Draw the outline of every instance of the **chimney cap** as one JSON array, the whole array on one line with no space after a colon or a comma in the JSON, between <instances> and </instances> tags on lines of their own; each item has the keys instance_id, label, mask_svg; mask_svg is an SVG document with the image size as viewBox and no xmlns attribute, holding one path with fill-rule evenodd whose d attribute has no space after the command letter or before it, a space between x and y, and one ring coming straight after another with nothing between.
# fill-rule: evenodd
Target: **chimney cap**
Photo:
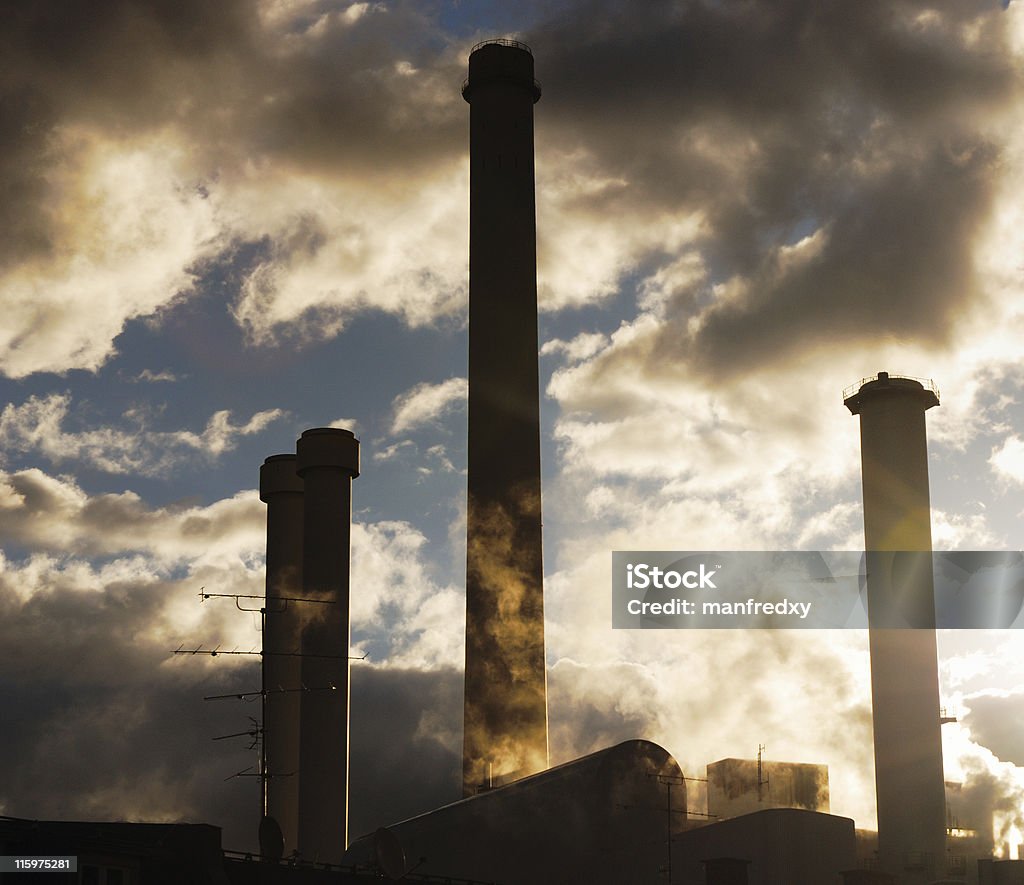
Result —
<instances>
[{"instance_id":1,"label":"chimney cap","mask_svg":"<svg viewBox=\"0 0 1024 885\"><path fill-rule=\"evenodd\" d=\"M491 38L479 42L472 47L469 54L471 55L483 47L491 45L498 45L522 50L532 55L532 50L528 44L520 41L508 38Z\"/></svg>"},{"instance_id":2,"label":"chimney cap","mask_svg":"<svg viewBox=\"0 0 1024 885\"><path fill-rule=\"evenodd\" d=\"M326 427L308 429L303 432L296 445L297 457L297 473L301 478L309 470L319 468L339 468L349 473L352 478L358 477L360 472L360 446L352 431L346 429Z\"/></svg>"},{"instance_id":3,"label":"chimney cap","mask_svg":"<svg viewBox=\"0 0 1024 885\"><path fill-rule=\"evenodd\" d=\"M260 500L268 504L270 496L279 493L302 493L304 489L303 481L296 473L296 454L276 454L266 458L260 469L259 492Z\"/></svg>"},{"instance_id":4,"label":"chimney cap","mask_svg":"<svg viewBox=\"0 0 1024 885\"><path fill-rule=\"evenodd\" d=\"M528 45L519 41L505 38L494 38L477 43L472 49L469 58L469 76L463 81L461 93L466 102L472 103L472 93L480 86L500 82L523 88L532 95L533 103L537 102L541 95L541 86L534 76L534 61L532 51Z\"/></svg>"},{"instance_id":5,"label":"chimney cap","mask_svg":"<svg viewBox=\"0 0 1024 885\"><path fill-rule=\"evenodd\" d=\"M866 398L899 395L920 398L926 410L940 404L939 389L933 380L929 379L891 373L882 371L875 376L863 378L858 382L844 389L843 394L843 402L850 410L852 414L860 414L861 408Z\"/></svg>"}]
</instances>

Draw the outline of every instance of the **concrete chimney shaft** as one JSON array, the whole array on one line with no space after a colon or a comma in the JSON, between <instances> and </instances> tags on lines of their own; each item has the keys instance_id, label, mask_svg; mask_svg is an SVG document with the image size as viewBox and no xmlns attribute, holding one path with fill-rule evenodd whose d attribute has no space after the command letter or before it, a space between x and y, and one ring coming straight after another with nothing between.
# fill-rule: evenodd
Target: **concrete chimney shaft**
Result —
<instances>
[{"instance_id":1,"label":"concrete chimney shaft","mask_svg":"<svg viewBox=\"0 0 1024 885\"><path fill-rule=\"evenodd\" d=\"M945 803L932 570L928 460L924 411L939 404L935 391L916 380L880 373L844 401L851 413L860 416L873 718L880 867L897 877L899 882L928 882L945 874ZM896 628L901 624L926 624L931 628Z\"/></svg>"},{"instance_id":2,"label":"concrete chimney shaft","mask_svg":"<svg viewBox=\"0 0 1024 885\"><path fill-rule=\"evenodd\" d=\"M304 484L303 595L329 604L304 603L301 669L303 687L301 710L298 847L303 859L338 863L347 845L349 742L349 692L351 481L359 475L359 444L350 430L319 428L305 431L297 443L297 472Z\"/></svg>"},{"instance_id":3,"label":"concrete chimney shaft","mask_svg":"<svg viewBox=\"0 0 1024 885\"><path fill-rule=\"evenodd\" d=\"M533 75L533 56L525 45L504 40L480 44L471 54L463 96L470 105L470 256L466 666L463 775L464 795L471 795L486 783L496 784L545 769L548 761L541 512L533 108L541 93Z\"/></svg>"},{"instance_id":4,"label":"concrete chimney shaft","mask_svg":"<svg viewBox=\"0 0 1024 885\"><path fill-rule=\"evenodd\" d=\"M264 651L287 654L263 654L263 689L297 689L301 686L300 658L287 655L300 649L301 605L280 601L285 597L302 596L303 483L296 473L296 456L291 454L268 456L260 470L260 498L267 506L266 586ZM301 694L297 691L266 693L263 710L263 758L265 778L261 813L275 820L283 836L285 856L298 845L299 725ZM270 846L261 846L261 854L268 854Z\"/></svg>"}]
</instances>

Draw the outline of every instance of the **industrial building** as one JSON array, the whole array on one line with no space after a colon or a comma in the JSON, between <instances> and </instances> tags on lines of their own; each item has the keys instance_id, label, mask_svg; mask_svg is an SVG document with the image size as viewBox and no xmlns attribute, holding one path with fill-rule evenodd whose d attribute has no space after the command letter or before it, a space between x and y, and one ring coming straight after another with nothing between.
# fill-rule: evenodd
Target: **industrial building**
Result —
<instances>
[{"instance_id":1,"label":"industrial building","mask_svg":"<svg viewBox=\"0 0 1024 885\"><path fill-rule=\"evenodd\" d=\"M819 764L739 759L730 758L707 764L707 813L710 820L723 820L769 808L774 809L790 808L826 813L830 811L828 767Z\"/></svg>"}]
</instances>

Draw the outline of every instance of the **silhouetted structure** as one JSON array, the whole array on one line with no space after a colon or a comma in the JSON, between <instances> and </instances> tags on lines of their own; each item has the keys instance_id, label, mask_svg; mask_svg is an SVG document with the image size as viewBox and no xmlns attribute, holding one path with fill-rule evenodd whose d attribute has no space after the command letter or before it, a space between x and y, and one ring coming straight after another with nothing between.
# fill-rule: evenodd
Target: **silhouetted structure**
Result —
<instances>
[{"instance_id":1,"label":"silhouetted structure","mask_svg":"<svg viewBox=\"0 0 1024 885\"><path fill-rule=\"evenodd\" d=\"M707 811L712 820L721 820L770 808L797 808L826 813L830 811L828 767L824 765L778 761L765 761L759 767L758 760L729 758L707 764Z\"/></svg>"},{"instance_id":2,"label":"silhouetted structure","mask_svg":"<svg viewBox=\"0 0 1024 885\"><path fill-rule=\"evenodd\" d=\"M226 885L220 828L206 824L55 821L31 820L0 816L0 856L68 856L77 858L77 872L32 874L0 873L0 883L21 883L26 881L81 883L85 885L119 884L126 885Z\"/></svg>"},{"instance_id":3,"label":"silhouetted structure","mask_svg":"<svg viewBox=\"0 0 1024 885\"><path fill-rule=\"evenodd\" d=\"M650 885L669 861L669 839L679 836L686 824L686 786L678 764L662 747L647 741L634 739L388 827L403 851L406 863L420 874L457 877L516 885L565 885L569 883L614 883L618 885ZM344 863L372 867L379 854L379 839L373 834L353 841Z\"/></svg>"},{"instance_id":4,"label":"silhouetted structure","mask_svg":"<svg viewBox=\"0 0 1024 885\"><path fill-rule=\"evenodd\" d=\"M471 54L463 95L470 106L470 256L466 666L463 775L464 795L473 795L478 789L542 770L548 765L546 683L544 644L537 325L536 238L532 107L540 95L529 48L515 41L497 40L478 45Z\"/></svg>"},{"instance_id":5,"label":"silhouetted structure","mask_svg":"<svg viewBox=\"0 0 1024 885\"><path fill-rule=\"evenodd\" d=\"M267 505L266 591L262 665L264 694L263 731L264 814L276 822L283 838L283 854L290 854L298 845L298 812L300 747L299 732L301 696L301 658L293 655L301 648L301 607L285 599L300 597L302 589L303 513L303 483L296 473L296 457L293 453L269 456L260 469L260 497ZM261 845L262 854L272 854L272 846Z\"/></svg>"},{"instance_id":6,"label":"silhouetted structure","mask_svg":"<svg viewBox=\"0 0 1024 885\"><path fill-rule=\"evenodd\" d=\"M841 870L853 868L855 861L854 822L848 818L797 809L767 809L685 831L673 841L672 882L676 885L702 885L706 883L738 881L757 885L838 885ZM712 861L705 871L705 861ZM717 876L742 878L712 878Z\"/></svg>"},{"instance_id":7,"label":"silhouetted structure","mask_svg":"<svg viewBox=\"0 0 1024 885\"><path fill-rule=\"evenodd\" d=\"M880 868L895 875L901 883L928 882L945 872L945 806L933 590L927 448L924 412L940 402L933 384L882 372L843 395L846 407L860 417L870 653Z\"/></svg>"},{"instance_id":8,"label":"silhouetted structure","mask_svg":"<svg viewBox=\"0 0 1024 885\"><path fill-rule=\"evenodd\" d=\"M359 444L350 430L319 428L305 431L297 443L297 472L304 484L303 569L303 596L331 603L311 606L303 619L301 677L304 688L301 703L298 848L304 860L338 862L347 844L349 741L349 697L351 481L359 475Z\"/></svg>"},{"instance_id":9,"label":"silhouetted structure","mask_svg":"<svg viewBox=\"0 0 1024 885\"><path fill-rule=\"evenodd\" d=\"M1005 860L986 859L978 861L979 885L1024 885L1024 859L1014 860Z\"/></svg>"},{"instance_id":10,"label":"silhouetted structure","mask_svg":"<svg viewBox=\"0 0 1024 885\"><path fill-rule=\"evenodd\" d=\"M702 861L705 870L706 880L706 885L748 885L748 876L747 867L751 864L749 860L737 858L715 858Z\"/></svg>"}]
</instances>

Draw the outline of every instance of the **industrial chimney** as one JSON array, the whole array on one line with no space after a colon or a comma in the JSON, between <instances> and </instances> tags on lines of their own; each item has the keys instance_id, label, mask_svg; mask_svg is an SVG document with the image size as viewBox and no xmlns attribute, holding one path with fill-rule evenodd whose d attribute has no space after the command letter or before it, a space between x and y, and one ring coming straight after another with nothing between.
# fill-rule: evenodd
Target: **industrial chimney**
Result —
<instances>
[{"instance_id":1,"label":"industrial chimney","mask_svg":"<svg viewBox=\"0 0 1024 885\"><path fill-rule=\"evenodd\" d=\"M296 473L296 456L292 454L268 456L260 470L259 498L267 505L266 592L263 646L263 680L264 696L262 744L263 772L262 815L276 823L281 839L269 839L270 844L263 844L269 835L266 827L261 828L261 855L274 857L280 850L289 855L298 845L299 733L301 671L300 658L294 655L300 648L300 607L286 600L302 596L303 483Z\"/></svg>"},{"instance_id":2,"label":"industrial chimney","mask_svg":"<svg viewBox=\"0 0 1024 885\"><path fill-rule=\"evenodd\" d=\"M853 415L860 415L869 633L880 867L902 883L928 882L945 873L945 810L931 548L929 481L924 411L940 404L934 384L881 372L844 393L844 402Z\"/></svg>"},{"instance_id":3,"label":"industrial chimney","mask_svg":"<svg viewBox=\"0 0 1024 885\"><path fill-rule=\"evenodd\" d=\"M359 475L359 444L351 431L332 428L307 429L297 443L297 473L304 483L303 596L323 603L304 603L304 625L302 635L301 680L303 688L301 710L298 849L304 860L338 863L347 846L349 744L349 637L351 481Z\"/></svg>"},{"instance_id":4,"label":"industrial chimney","mask_svg":"<svg viewBox=\"0 0 1024 885\"><path fill-rule=\"evenodd\" d=\"M464 795L545 769L548 764L546 683L544 641L537 321L536 248L533 136L533 105L541 96L529 47L512 40L493 40L477 45L469 56L469 75L461 93L470 106L470 256L466 666L463 773Z\"/></svg>"}]
</instances>

